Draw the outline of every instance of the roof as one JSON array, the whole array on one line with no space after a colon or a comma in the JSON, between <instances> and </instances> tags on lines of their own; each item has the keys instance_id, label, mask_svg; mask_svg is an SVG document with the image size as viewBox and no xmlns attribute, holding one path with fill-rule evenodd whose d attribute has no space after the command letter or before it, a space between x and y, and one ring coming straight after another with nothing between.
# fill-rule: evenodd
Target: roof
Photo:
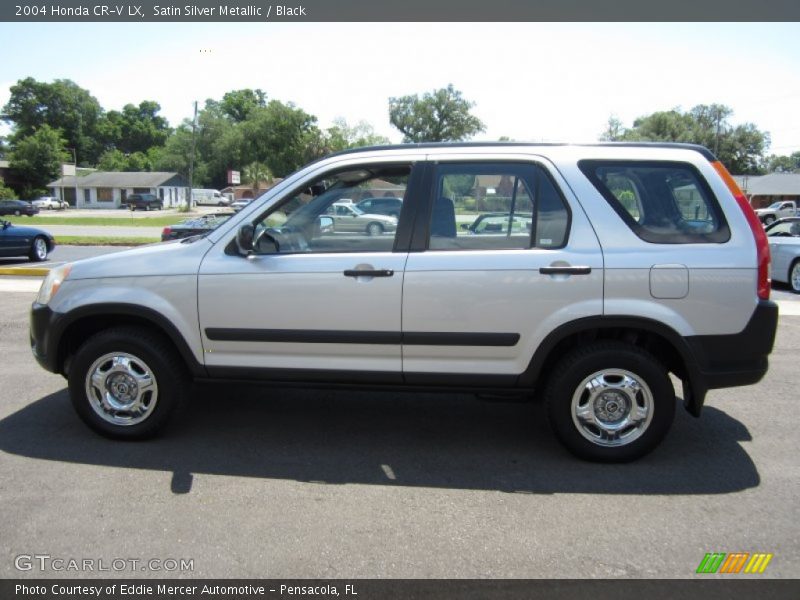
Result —
<instances>
[{"instance_id":1,"label":"roof","mask_svg":"<svg viewBox=\"0 0 800 600\"><path fill-rule=\"evenodd\" d=\"M747 196L767 196L800 195L800 174L776 173L760 176L744 176L738 175L734 177L742 190Z\"/></svg>"},{"instance_id":2,"label":"roof","mask_svg":"<svg viewBox=\"0 0 800 600\"><path fill-rule=\"evenodd\" d=\"M99 171L77 178L77 187L86 188L112 187L110 188L157 187L167 185L187 186L186 182L178 173L172 172L112 172ZM46 187L74 187L76 183L76 177L68 175L50 183Z\"/></svg>"},{"instance_id":3,"label":"roof","mask_svg":"<svg viewBox=\"0 0 800 600\"><path fill-rule=\"evenodd\" d=\"M588 143L530 142L506 142L495 141L491 142L431 142L370 146L347 149L331 154L326 157L345 155L365 151L415 149L440 148L499 147L543 147L566 146L609 147L662 148L671 148L691 150L698 152L710 162L717 160L713 153L704 146L696 144L672 142L598 142Z\"/></svg>"}]
</instances>

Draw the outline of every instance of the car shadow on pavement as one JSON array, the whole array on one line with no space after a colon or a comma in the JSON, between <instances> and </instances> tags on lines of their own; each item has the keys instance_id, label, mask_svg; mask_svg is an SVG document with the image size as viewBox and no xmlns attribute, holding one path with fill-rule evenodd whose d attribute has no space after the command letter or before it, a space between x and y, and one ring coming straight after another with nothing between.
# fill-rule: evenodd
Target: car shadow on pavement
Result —
<instances>
[{"instance_id":1,"label":"car shadow on pavement","mask_svg":"<svg viewBox=\"0 0 800 600\"><path fill-rule=\"evenodd\" d=\"M705 407L702 419L695 419L679 408L669 436L653 453L637 462L619 465L592 464L575 459L563 449L548 428L542 405L533 403L488 403L469 395L353 392L208 385L195 391L192 403L160 438L143 442L121 442L104 439L87 429L74 414L65 389L45 397L0 421L0 451L31 458L121 468L150 469L173 473L171 489L175 493L191 493L193 476L207 474L291 480L303 482L491 490L513 493L670 494L714 494L734 492L759 485L758 469L740 443L752 439L745 426L717 408Z\"/></svg>"}]
</instances>

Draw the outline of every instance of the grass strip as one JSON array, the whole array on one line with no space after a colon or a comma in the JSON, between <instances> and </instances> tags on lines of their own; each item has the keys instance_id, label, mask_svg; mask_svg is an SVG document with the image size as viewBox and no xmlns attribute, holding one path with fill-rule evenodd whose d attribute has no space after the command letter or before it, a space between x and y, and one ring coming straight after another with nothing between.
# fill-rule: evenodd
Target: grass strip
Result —
<instances>
[{"instance_id":1,"label":"grass strip","mask_svg":"<svg viewBox=\"0 0 800 600\"><path fill-rule=\"evenodd\" d=\"M161 242L160 238L142 237L83 236L56 236L56 245L86 246L135 246Z\"/></svg>"},{"instance_id":2,"label":"grass strip","mask_svg":"<svg viewBox=\"0 0 800 600\"><path fill-rule=\"evenodd\" d=\"M25 226L66 225L144 227L162 227L179 223L193 215L183 215L174 216L164 216L135 218L122 216L116 217L66 217L40 216L26 217L4 216L0 218L7 220L14 224Z\"/></svg>"}]
</instances>

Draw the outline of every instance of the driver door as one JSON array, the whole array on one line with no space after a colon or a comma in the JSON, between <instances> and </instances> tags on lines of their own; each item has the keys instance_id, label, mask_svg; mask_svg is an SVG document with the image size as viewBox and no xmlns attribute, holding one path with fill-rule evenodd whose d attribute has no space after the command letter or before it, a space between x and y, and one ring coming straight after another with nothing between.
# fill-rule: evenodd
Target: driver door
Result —
<instances>
[{"instance_id":1,"label":"driver door","mask_svg":"<svg viewBox=\"0 0 800 600\"><path fill-rule=\"evenodd\" d=\"M403 273L408 250L398 246L399 232L388 232L379 236L368 236L363 232L344 232L332 226L331 208L336 200L390 183L405 186L405 197L415 193L412 163L396 164L361 164L336 172L309 180L283 197L269 203L252 221L255 231L254 251L247 256L230 251L235 230L227 243L216 244L203 261L198 278L199 316L206 363L210 376L240 376L247 379L336 380L353 380L355 372L361 380L398 383L402 380L401 355L401 308ZM327 190L314 196L308 192L327 186ZM402 214L398 231L411 216Z\"/></svg>"}]
</instances>

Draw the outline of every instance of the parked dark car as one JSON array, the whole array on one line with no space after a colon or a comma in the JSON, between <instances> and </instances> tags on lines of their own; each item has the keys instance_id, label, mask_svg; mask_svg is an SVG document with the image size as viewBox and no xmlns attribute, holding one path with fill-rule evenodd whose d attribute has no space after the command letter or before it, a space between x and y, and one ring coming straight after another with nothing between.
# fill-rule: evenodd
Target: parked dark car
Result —
<instances>
[{"instance_id":1,"label":"parked dark car","mask_svg":"<svg viewBox=\"0 0 800 600\"><path fill-rule=\"evenodd\" d=\"M20 200L0 200L0 215L13 215L18 216L23 215L32 216L38 213L39 209L28 202Z\"/></svg>"},{"instance_id":2,"label":"parked dark car","mask_svg":"<svg viewBox=\"0 0 800 600\"><path fill-rule=\"evenodd\" d=\"M32 261L38 262L46 259L49 252L55 248L55 239L48 233L40 229L31 227L14 225L7 221L0 219L0 257L9 257L26 256Z\"/></svg>"},{"instance_id":3,"label":"parked dark car","mask_svg":"<svg viewBox=\"0 0 800 600\"><path fill-rule=\"evenodd\" d=\"M402 199L394 197L380 197L378 198L368 198L357 203L356 206L362 211L369 214L380 214L399 218L402 207Z\"/></svg>"},{"instance_id":4,"label":"parked dark car","mask_svg":"<svg viewBox=\"0 0 800 600\"><path fill-rule=\"evenodd\" d=\"M165 227L162 231L161 240L165 241L184 238L207 233L226 221L234 213L215 213L185 220L177 224Z\"/></svg>"},{"instance_id":5,"label":"parked dark car","mask_svg":"<svg viewBox=\"0 0 800 600\"><path fill-rule=\"evenodd\" d=\"M158 197L153 194L132 194L127 197L126 203L131 210L153 210L151 209L159 210L163 208L163 203Z\"/></svg>"}]
</instances>

